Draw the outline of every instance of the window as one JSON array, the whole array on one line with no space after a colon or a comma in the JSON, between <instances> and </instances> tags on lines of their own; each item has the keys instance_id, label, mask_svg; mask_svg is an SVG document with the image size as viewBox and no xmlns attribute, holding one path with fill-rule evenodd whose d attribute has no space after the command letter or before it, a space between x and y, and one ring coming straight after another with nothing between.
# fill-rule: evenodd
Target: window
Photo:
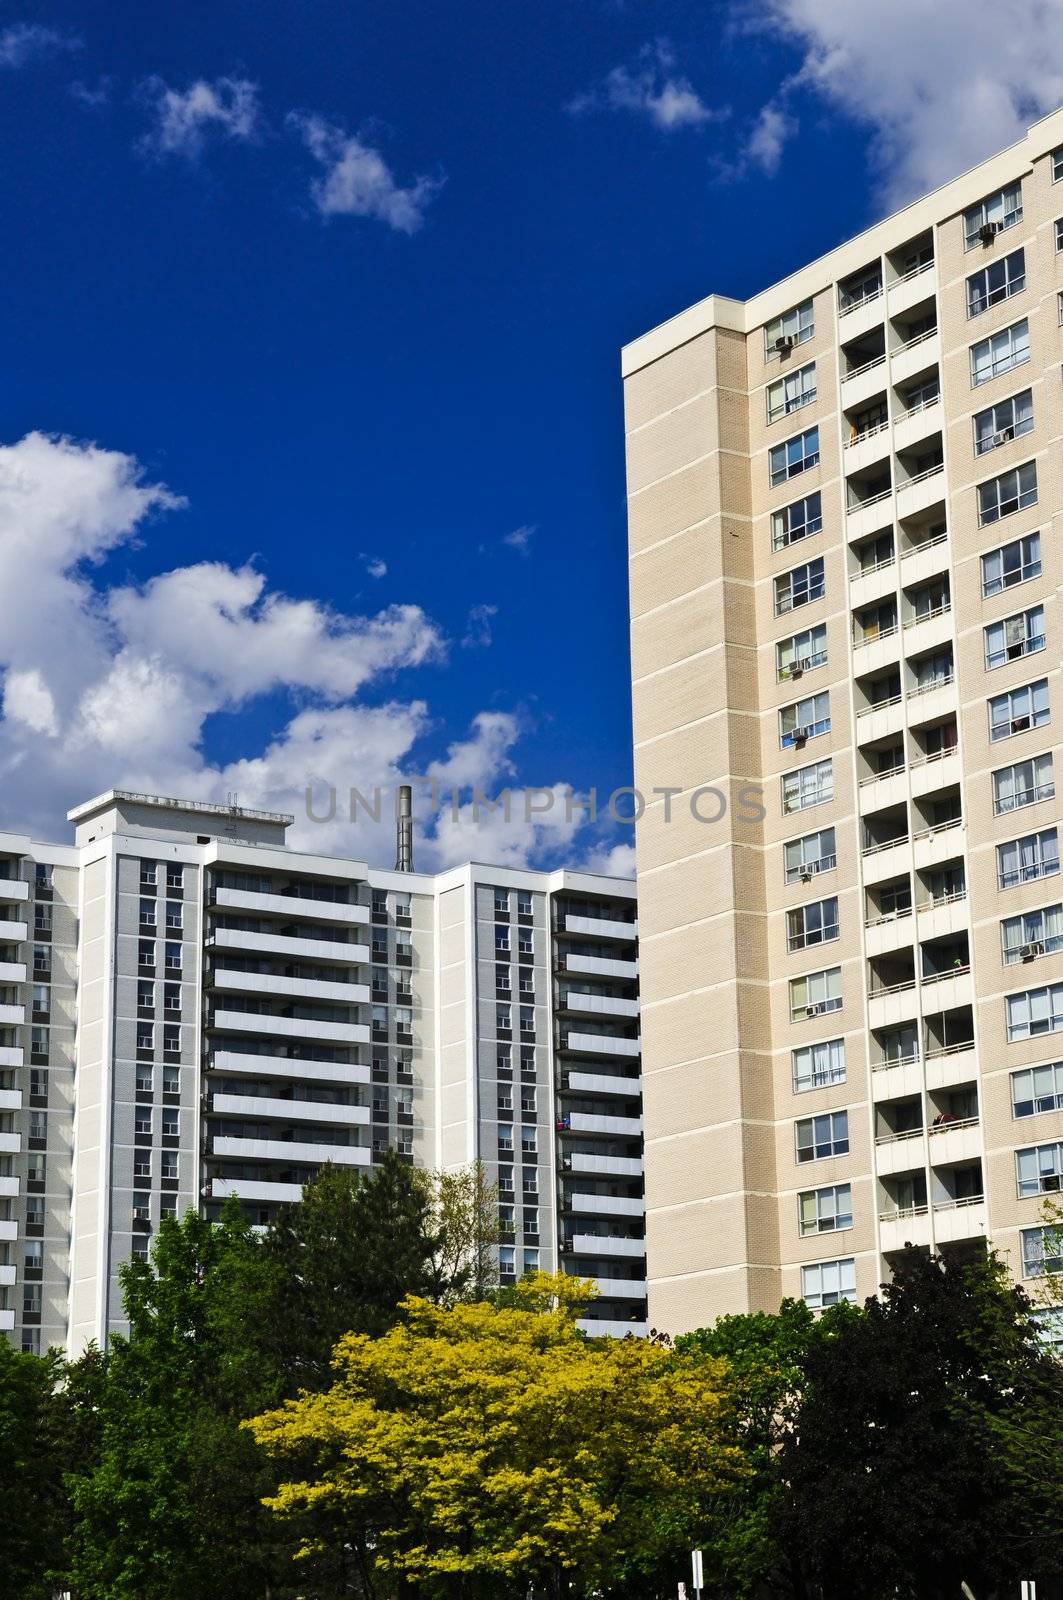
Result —
<instances>
[{"instance_id":1,"label":"window","mask_svg":"<svg viewBox=\"0 0 1063 1600\"><path fill-rule=\"evenodd\" d=\"M1021 221L1023 215L1021 182L1017 182L984 199L964 213L964 230L965 248L969 249L981 243L982 229L987 227L995 234L1005 230Z\"/></svg>"},{"instance_id":2,"label":"window","mask_svg":"<svg viewBox=\"0 0 1063 1600\"><path fill-rule=\"evenodd\" d=\"M499 1271L502 1276L515 1276L515 1247L510 1245L500 1245L499 1250Z\"/></svg>"},{"instance_id":3,"label":"window","mask_svg":"<svg viewBox=\"0 0 1063 1600\"><path fill-rule=\"evenodd\" d=\"M775 615L787 613L823 597L825 591L824 562L821 557L777 576L774 581Z\"/></svg>"},{"instance_id":4,"label":"window","mask_svg":"<svg viewBox=\"0 0 1063 1600\"><path fill-rule=\"evenodd\" d=\"M1055 231L1055 248L1057 252L1063 251L1063 217L1056 220L1054 227Z\"/></svg>"},{"instance_id":5,"label":"window","mask_svg":"<svg viewBox=\"0 0 1063 1600\"><path fill-rule=\"evenodd\" d=\"M175 901L166 901L165 919L167 928L178 930L183 927L183 906L181 902Z\"/></svg>"},{"instance_id":6,"label":"window","mask_svg":"<svg viewBox=\"0 0 1063 1600\"><path fill-rule=\"evenodd\" d=\"M1025 286L1025 270L1024 251L1020 248L1007 256L986 266L967 279L967 308L969 317L974 317L993 305L1021 291Z\"/></svg>"},{"instance_id":7,"label":"window","mask_svg":"<svg viewBox=\"0 0 1063 1600\"><path fill-rule=\"evenodd\" d=\"M530 917L533 913L533 901L531 892L524 890L517 890L517 911L518 917Z\"/></svg>"},{"instance_id":8,"label":"window","mask_svg":"<svg viewBox=\"0 0 1063 1600\"><path fill-rule=\"evenodd\" d=\"M771 518L772 548L778 550L819 533L822 528L822 505L820 492L816 491L773 513Z\"/></svg>"},{"instance_id":9,"label":"window","mask_svg":"<svg viewBox=\"0 0 1063 1600\"><path fill-rule=\"evenodd\" d=\"M984 632L986 669L991 669L1010 661L1043 650L1046 643L1043 605L1039 605L985 627Z\"/></svg>"},{"instance_id":10,"label":"window","mask_svg":"<svg viewBox=\"0 0 1063 1600\"><path fill-rule=\"evenodd\" d=\"M173 1150L163 1150L161 1154L161 1177L163 1181L176 1181L178 1177L178 1152Z\"/></svg>"},{"instance_id":11,"label":"window","mask_svg":"<svg viewBox=\"0 0 1063 1600\"><path fill-rule=\"evenodd\" d=\"M495 951L506 952L510 951L510 929L508 925L496 925L495 930Z\"/></svg>"},{"instance_id":12,"label":"window","mask_svg":"<svg viewBox=\"0 0 1063 1600\"><path fill-rule=\"evenodd\" d=\"M501 1125L497 1129L498 1135L498 1147L500 1151L512 1153L513 1149L513 1132L511 1126Z\"/></svg>"},{"instance_id":13,"label":"window","mask_svg":"<svg viewBox=\"0 0 1063 1600\"><path fill-rule=\"evenodd\" d=\"M154 1049L154 1027L150 1024L140 1023L136 1031L136 1050L150 1052Z\"/></svg>"},{"instance_id":14,"label":"window","mask_svg":"<svg viewBox=\"0 0 1063 1600\"><path fill-rule=\"evenodd\" d=\"M832 870L836 865L835 828L829 827L788 842L784 846L785 881L789 883L802 879L807 879L818 873Z\"/></svg>"},{"instance_id":15,"label":"window","mask_svg":"<svg viewBox=\"0 0 1063 1600\"><path fill-rule=\"evenodd\" d=\"M841 977L840 966L790 980L791 1019L828 1013L840 1010L842 1006Z\"/></svg>"},{"instance_id":16,"label":"window","mask_svg":"<svg viewBox=\"0 0 1063 1600\"><path fill-rule=\"evenodd\" d=\"M815 331L813 305L812 300L807 300L768 323L765 328L765 350L766 356L774 355L779 340L789 340L792 345L800 344L813 337Z\"/></svg>"},{"instance_id":17,"label":"window","mask_svg":"<svg viewBox=\"0 0 1063 1600\"><path fill-rule=\"evenodd\" d=\"M801 1237L844 1230L853 1227L851 1185L843 1184L805 1192L799 1195L799 1228Z\"/></svg>"},{"instance_id":18,"label":"window","mask_svg":"<svg viewBox=\"0 0 1063 1600\"><path fill-rule=\"evenodd\" d=\"M1055 1226L1022 1229L1023 1276L1035 1277L1063 1272L1063 1230Z\"/></svg>"},{"instance_id":19,"label":"window","mask_svg":"<svg viewBox=\"0 0 1063 1600\"><path fill-rule=\"evenodd\" d=\"M790 679L827 662L827 629L824 623L779 642L776 647L777 676L779 680Z\"/></svg>"},{"instance_id":20,"label":"window","mask_svg":"<svg viewBox=\"0 0 1063 1600\"><path fill-rule=\"evenodd\" d=\"M844 1040L839 1039L808 1045L792 1051L792 1063L793 1085L795 1092L801 1092L845 1081L846 1073L844 1047Z\"/></svg>"},{"instance_id":21,"label":"window","mask_svg":"<svg viewBox=\"0 0 1063 1600\"><path fill-rule=\"evenodd\" d=\"M1028 323L1025 319L973 345L970 351L971 377L972 386L979 386L994 377L1025 363L1030 359Z\"/></svg>"},{"instance_id":22,"label":"window","mask_svg":"<svg viewBox=\"0 0 1063 1600\"><path fill-rule=\"evenodd\" d=\"M152 1131L153 1117L150 1109L137 1108L135 1112L134 1130L136 1134L151 1136Z\"/></svg>"},{"instance_id":23,"label":"window","mask_svg":"<svg viewBox=\"0 0 1063 1600\"><path fill-rule=\"evenodd\" d=\"M1003 889L1055 875L1059 872L1059 853L1057 829L1053 827L997 846L998 884Z\"/></svg>"},{"instance_id":24,"label":"window","mask_svg":"<svg viewBox=\"0 0 1063 1600\"><path fill-rule=\"evenodd\" d=\"M142 1152L134 1155L133 1166L133 1172L134 1178L151 1179L151 1158L149 1153Z\"/></svg>"},{"instance_id":25,"label":"window","mask_svg":"<svg viewBox=\"0 0 1063 1600\"><path fill-rule=\"evenodd\" d=\"M163 1095L179 1095L180 1089L180 1068L175 1065L163 1065Z\"/></svg>"},{"instance_id":26,"label":"window","mask_svg":"<svg viewBox=\"0 0 1063 1600\"><path fill-rule=\"evenodd\" d=\"M832 761L828 758L782 775L782 802L784 814L791 814L832 800L834 795Z\"/></svg>"},{"instance_id":27,"label":"window","mask_svg":"<svg viewBox=\"0 0 1063 1600\"><path fill-rule=\"evenodd\" d=\"M181 1012L182 990L180 984L165 983L164 988L164 997L163 1002L165 1012Z\"/></svg>"},{"instance_id":28,"label":"window","mask_svg":"<svg viewBox=\"0 0 1063 1600\"><path fill-rule=\"evenodd\" d=\"M166 889L183 889L184 883L184 866L179 864L168 864L166 870Z\"/></svg>"},{"instance_id":29,"label":"window","mask_svg":"<svg viewBox=\"0 0 1063 1600\"><path fill-rule=\"evenodd\" d=\"M180 1050L180 1028L176 1026L165 1026L163 1030L163 1050L168 1054L177 1054Z\"/></svg>"},{"instance_id":30,"label":"window","mask_svg":"<svg viewBox=\"0 0 1063 1600\"><path fill-rule=\"evenodd\" d=\"M179 1111L174 1108L165 1108L162 1113L162 1125L161 1130L164 1138L176 1138L179 1134Z\"/></svg>"},{"instance_id":31,"label":"window","mask_svg":"<svg viewBox=\"0 0 1063 1600\"><path fill-rule=\"evenodd\" d=\"M799 1120L795 1125L796 1135L795 1145L798 1164L848 1154L849 1146L847 1111L839 1111Z\"/></svg>"},{"instance_id":32,"label":"window","mask_svg":"<svg viewBox=\"0 0 1063 1600\"><path fill-rule=\"evenodd\" d=\"M157 883L157 863L153 861L141 860L140 867L140 884L144 887L154 887Z\"/></svg>"},{"instance_id":33,"label":"window","mask_svg":"<svg viewBox=\"0 0 1063 1600\"><path fill-rule=\"evenodd\" d=\"M1063 180L1063 146L1052 152L1052 182L1054 183Z\"/></svg>"},{"instance_id":34,"label":"window","mask_svg":"<svg viewBox=\"0 0 1063 1600\"><path fill-rule=\"evenodd\" d=\"M500 1032L507 1032L511 1031L512 1025L512 1014L511 1007L507 1005L499 1005L496 1009L496 1029Z\"/></svg>"},{"instance_id":35,"label":"window","mask_svg":"<svg viewBox=\"0 0 1063 1600\"><path fill-rule=\"evenodd\" d=\"M166 942L165 947L165 967L170 970L180 971L182 966L182 948L180 944Z\"/></svg>"},{"instance_id":36,"label":"window","mask_svg":"<svg viewBox=\"0 0 1063 1600\"><path fill-rule=\"evenodd\" d=\"M771 486L776 486L818 465L819 461L819 432L817 427L772 447L769 456Z\"/></svg>"},{"instance_id":37,"label":"window","mask_svg":"<svg viewBox=\"0 0 1063 1600\"><path fill-rule=\"evenodd\" d=\"M151 1095L153 1091L154 1074L152 1064L138 1063L135 1070L135 1087L137 1094L144 1094Z\"/></svg>"},{"instance_id":38,"label":"window","mask_svg":"<svg viewBox=\"0 0 1063 1600\"><path fill-rule=\"evenodd\" d=\"M510 909L510 891L496 888L494 891L494 910L496 916L508 917Z\"/></svg>"},{"instance_id":39,"label":"window","mask_svg":"<svg viewBox=\"0 0 1063 1600\"><path fill-rule=\"evenodd\" d=\"M1012 1042L1057 1032L1063 1030L1063 985L1057 984L1017 993L1006 997L1007 1039Z\"/></svg>"},{"instance_id":40,"label":"window","mask_svg":"<svg viewBox=\"0 0 1063 1600\"><path fill-rule=\"evenodd\" d=\"M1057 904L1003 919L1001 923L1002 953L1003 964L1008 965L1040 955L1054 953L1063 948L1063 904Z\"/></svg>"},{"instance_id":41,"label":"window","mask_svg":"<svg viewBox=\"0 0 1063 1600\"><path fill-rule=\"evenodd\" d=\"M525 1035L534 1034L535 1028L535 1016L533 1006L519 1006L520 1024L520 1032Z\"/></svg>"},{"instance_id":42,"label":"window","mask_svg":"<svg viewBox=\"0 0 1063 1600\"><path fill-rule=\"evenodd\" d=\"M154 1009L154 982L150 980L138 980L137 987L137 1003L138 1009Z\"/></svg>"},{"instance_id":43,"label":"window","mask_svg":"<svg viewBox=\"0 0 1063 1600\"><path fill-rule=\"evenodd\" d=\"M521 1127L521 1148L524 1156L537 1154L537 1136L535 1128L529 1127Z\"/></svg>"},{"instance_id":44,"label":"window","mask_svg":"<svg viewBox=\"0 0 1063 1600\"><path fill-rule=\"evenodd\" d=\"M995 741L1048 724L1050 717L1049 692L1047 678L991 698L989 702L990 740Z\"/></svg>"},{"instance_id":45,"label":"window","mask_svg":"<svg viewBox=\"0 0 1063 1600\"><path fill-rule=\"evenodd\" d=\"M157 919L156 914L156 902L152 900L141 898L139 905L139 923L142 928L155 928Z\"/></svg>"},{"instance_id":46,"label":"window","mask_svg":"<svg viewBox=\"0 0 1063 1600\"><path fill-rule=\"evenodd\" d=\"M770 384L767 390L767 418L770 423L816 400L816 363L812 362Z\"/></svg>"},{"instance_id":47,"label":"window","mask_svg":"<svg viewBox=\"0 0 1063 1600\"><path fill-rule=\"evenodd\" d=\"M982 557L982 593L984 598L989 598L1007 589L1040 576L1042 571L1041 548L1041 537L1039 533L1033 533L988 553Z\"/></svg>"},{"instance_id":48,"label":"window","mask_svg":"<svg viewBox=\"0 0 1063 1600\"><path fill-rule=\"evenodd\" d=\"M794 951L833 940L839 937L838 902L835 896L787 912L787 934L788 950Z\"/></svg>"},{"instance_id":49,"label":"window","mask_svg":"<svg viewBox=\"0 0 1063 1600\"><path fill-rule=\"evenodd\" d=\"M1063 1143L1055 1142L1016 1151L1017 1194L1020 1199L1048 1193L1059 1193L1063 1171Z\"/></svg>"},{"instance_id":50,"label":"window","mask_svg":"<svg viewBox=\"0 0 1063 1600\"><path fill-rule=\"evenodd\" d=\"M1037 486L1036 463L1029 462L978 486L979 524L984 526L1037 502Z\"/></svg>"},{"instance_id":51,"label":"window","mask_svg":"<svg viewBox=\"0 0 1063 1600\"><path fill-rule=\"evenodd\" d=\"M1050 752L993 772L994 814L1000 815L1054 796L1053 760Z\"/></svg>"},{"instance_id":52,"label":"window","mask_svg":"<svg viewBox=\"0 0 1063 1600\"><path fill-rule=\"evenodd\" d=\"M811 1309L819 1310L842 1301L854 1302L856 1298L854 1257L845 1259L802 1266L802 1297Z\"/></svg>"},{"instance_id":53,"label":"window","mask_svg":"<svg viewBox=\"0 0 1063 1600\"><path fill-rule=\"evenodd\" d=\"M976 414L973 419L975 455L981 455L1015 438L1030 432L1034 425L1032 391L1028 389Z\"/></svg>"},{"instance_id":54,"label":"window","mask_svg":"<svg viewBox=\"0 0 1063 1600\"><path fill-rule=\"evenodd\" d=\"M1063 1109L1063 1062L1057 1062L1013 1072L1011 1076L1011 1084L1013 1115L1017 1118Z\"/></svg>"},{"instance_id":55,"label":"window","mask_svg":"<svg viewBox=\"0 0 1063 1600\"><path fill-rule=\"evenodd\" d=\"M780 709L779 714L780 748L787 748L801 744L807 739L829 733L831 726L829 691L824 691L819 694L812 696Z\"/></svg>"}]
</instances>

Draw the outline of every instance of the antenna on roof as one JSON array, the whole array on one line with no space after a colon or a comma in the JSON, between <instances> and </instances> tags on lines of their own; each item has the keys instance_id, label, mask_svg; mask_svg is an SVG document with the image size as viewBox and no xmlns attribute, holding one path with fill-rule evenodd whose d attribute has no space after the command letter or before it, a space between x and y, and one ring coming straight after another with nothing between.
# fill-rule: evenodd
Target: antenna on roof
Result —
<instances>
[{"instance_id":1,"label":"antenna on roof","mask_svg":"<svg viewBox=\"0 0 1063 1600\"><path fill-rule=\"evenodd\" d=\"M231 841L236 842L238 834L238 792L233 790L227 792L226 802L230 812L230 823L229 836Z\"/></svg>"},{"instance_id":2,"label":"antenna on roof","mask_svg":"<svg viewBox=\"0 0 1063 1600\"><path fill-rule=\"evenodd\" d=\"M400 785L397 791L396 802L396 853L395 870L405 872L413 872L413 840L412 789L411 785Z\"/></svg>"}]
</instances>

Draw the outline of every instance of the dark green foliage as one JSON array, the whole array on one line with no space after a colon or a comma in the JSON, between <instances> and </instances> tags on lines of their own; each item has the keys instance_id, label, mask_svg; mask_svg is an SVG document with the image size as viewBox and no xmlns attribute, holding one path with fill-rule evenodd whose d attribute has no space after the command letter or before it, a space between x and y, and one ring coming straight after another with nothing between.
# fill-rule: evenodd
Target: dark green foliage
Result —
<instances>
[{"instance_id":1,"label":"dark green foliage","mask_svg":"<svg viewBox=\"0 0 1063 1600\"><path fill-rule=\"evenodd\" d=\"M0 1588L5 1600L51 1600L53 1589L48 1574L63 1571L69 1516L64 1480L70 1413L58 1390L62 1360L54 1351L42 1357L17 1351L0 1335L0 1506Z\"/></svg>"}]
</instances>

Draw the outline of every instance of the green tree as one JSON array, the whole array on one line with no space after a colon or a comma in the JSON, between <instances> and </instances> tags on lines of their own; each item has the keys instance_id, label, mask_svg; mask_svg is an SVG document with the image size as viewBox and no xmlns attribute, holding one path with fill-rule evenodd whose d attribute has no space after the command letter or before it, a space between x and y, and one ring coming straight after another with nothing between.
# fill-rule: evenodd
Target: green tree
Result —
<instances>
[{"instance_id":1,"label":"green tree","mask_svg":"<svg viewBox=\"0 0 1063 1600\"><path fill-rule=\"evenodd\" d=\"M403 1322L375 1340L355 1333L338 1342L332 1388L303 1396L248 1423L253 1434L289 1473L269 1504L300 1531L304 1552L344 1548L350 1553L351 1583L366 1589L415 1586L425 1594L467 1596L536 1591L552 1597L613 1587L635 1594L671 1588L714 1500L745 1470L740 1451L724 1438L726 1367L703 1353L678 1354L649 1341L586 1340L575 1323L591 1287L577 1280L536 1275L518 1285L515 1305L460 1304L447 1308L414 1297L403 1303Z\"/></svg>"},{"instance_id":2,"label":"green tree","mask_svg":"<svg viewBox=\"0 0 1063 1600\"><path fill-rule=\"evenodd\" d=\"M498 1287L497 1247L502 1237L498 1210L499 1187L488 1180L482 1162L476 1162L452 1171L418 1171L416 1177L426 1193L431 1230L431 1298L438 1303L452 1304L462 1299L481 1300L486 1298Z\"/></svg>"},{"instance_id":3,"label":"green tree","mask_svg":"<svg viewBox=\"0 0 1063 1600\"><path fill-rule=\"evenodd\" d=\"M0 1523L0 1571L4 1600L51 1600L54 1577L64 1572L69 1519L65 1480L69 1443L69 1414L60 1391L62 1364L57 1351L40 1357L18 1351L0 1334L0 1502L4 1508Z\"/></svg>"}]
</instances>

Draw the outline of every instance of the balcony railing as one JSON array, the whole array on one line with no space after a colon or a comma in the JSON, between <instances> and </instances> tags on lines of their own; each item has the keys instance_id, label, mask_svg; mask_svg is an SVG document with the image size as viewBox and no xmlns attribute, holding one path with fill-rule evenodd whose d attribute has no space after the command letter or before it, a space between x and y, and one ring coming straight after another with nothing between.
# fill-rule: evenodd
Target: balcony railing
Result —
<instances>
[{"instance_id":1,"label":"balcony railing","mask_svg":"<svg viewBox=\"0 0 1063 1600\"><path fill-rule=\"evenodd\" d=\"M853 575L854 581L859 578L870 575L886 569L895 563L895 554L891 553L878 561L861 566Z\"/></svg>"},{"instance_id":2,"label":"balcony railing","mask_svg":"<svg viewBox=\"0 0 1063 1600\"><path fill-rule=\"evenodd\" d=\"M905 630L911 629L940 616L950 614L952 610L951 600L943 602L937 606L906 620L903 625Z\"/></svg>"},{"instance_id":3,"label":"balcony railing","mask_svg":"<svg viewBox=\"0 0 1063 1600\"><path fill-rule=\"evenodd\" d=\"M900 693L880 700L859 709L857 713L858 720L871 715L876 712L902 703L904 697Z\"/></svg>"},{"instance_id":4,"label":"balcony railing","mask_svg":"<svg viewBox=\"0 0 1063 1600\"><path fill-rule=\"evenodd\" d=\"M861 852L862 856L867 857L892 849L899 845L905 845L910 842L909 836L905 834L894 837L884 842L863 846Z\"/></svg>"},{"instance_id":5,"label":"balcony railing","mask_svg":"<svg viewBox=\"0 0 1063 1600\"><path fill-rule=\"evenodd\" d=\"M914 545L911 549L903 552L902 559L919 554L925 551L933 549L947 542L949 532L946 530Z\"/></svg>"},{"instance_id":6,"label":"balcony railing","mask_svg":"<svg viewBox=\"0 0 1063 1600\"><path fill-rule=\"evenodd\" d=\"M876 1136L875 1141L876 1146L882 1146L917 1139L921 1139L924 1131L922 1127L892 1132Z\"/></svg>"},{"instance_id":7,"label":"balcony railing","mask_svg":"<svg viewBox=\"0 0 1063 1600\"><path fill-rule=\"evenodd\" d=\"M888 418L852 434L846 442L846 449L851 448L889 429L890 423Z\"/></svg>"},{"instance_id":8,"label":"balcony railing","mask_svg":"<svg viewBox=\"0 0 1063 1600\"><path fill-rule=\"evenodd\" d=\"M839 296L839 315L845 315L881 298L883 293L883 286L881 281L876 285L867 289L863 289L851 295L841 292Z\"/></svg>"},{"instance_id":9,"label":"balcony railing","mask_svg":"<svg viewBox=\"0 0 1063 1600\"><path fill-rule=\"evenodd\" d=\"M929 839L941 834L963 826L963 816L955 818L951 818L945 821L916 831L913 835L913 839Z\"/></svg>"},{"instance_id":10,"label":"balcony railing","mask_svg":"<svg viewBox=\"0 0 1063 1600\"><path fill-rule=\"evenodd\" d=\"M933 692L938 689L950 686L955 683L955 675L954 671L936 677L923 684L918 684L907 691L907 698L912 699Z\"/></svg>"},{"instance_id":11,"label":"balcony railing","mask_svg":"<svg viewBox=\"0 0 1063 1600\"><path fill-rule=\"evenodd\" d=\"M869 999L907 992L916 988L916 979L914 975L910 977L891 984L878 984L872 983L866 991Z\"/></svg>"},{"instance_id":12,"label":"balcony railing","mask_svg":"<svg viewBox=\"0 0 1063 1600\"><path fill-rule=\"evenodd\" d=\"M903 414L905 419L915 416L940 404L941 397L940 392L932 396L921 399L905 410Z\"/></svg>"},{"instance_id":13,"label":"balcony railing","mask_svg":"<svg viewBox=\"0 0 1063 1600\"><path fill-rule=\"evenodd\" d=\"M849 370L843 374L843 383L873 370L885 364L886 356L883 354L874 358L858 367Z\"/></svg>"},{"instance_id":14,"label":"balcony railing","mask_svg":"<svg viewBox=\"0 0 1063 1600\"><path fill-rule=\"evenodd\" d=\"M913 769L920 768L939 762L957 753L958 745L953 745L917 757L910 761L910 765Z\"/></svg>"},{"instance_id":15,"label":"balcony railing","mask_svg":"<svg viewBox=\"0 0 1063 1600\"><path fill-rule=\"evenodd\" d=\"M899 284L908 282L928 272L933 271L936 263L933 257L930 261L921 263L893 281L888 287L892 288Z\"/></svg>"},{"instance_id":16,"label":"balcony railing","mask_svg":"<svg viewBox=\"0 0 1063 1600\"><path fill-rule=\"evenodd\" d=\"M928 329L912 338L901 343L892 353L896 354L917 347L935 337L939 333L936 325L932 328Z\"/></svg>"},{"instance_id":17,"label":"balcony railing","mask_svg":"<svg viewBox=\"0 0 1063 1600\"><path fill-rule=\"evenodd\" d=\"M861 631L854 626L853 633L853 640L854 648L858 648L896 635L898 631L898 625L896 621L892 624L873 630L867 630Z\"/></svg>"},{"instance_id":18,"label":"balcony railing","mask_svg":"<svg viewBox=\"0 0 1063 1600\"><path fill-rule=\"evenodd\" d=\"M965 901L967 897L967 889L963 888L946 894L924 900L918 903L917 910L921 912Z\"/></svg>"},{"instance_id":19,"label":"balcony railing","mask_svg":"<svg viewBox=\"0 0 1063 1600\"><path fill-rule=\"evenodd\" d=\"M881 491L864 499L858 499L850 502L846 508L847 515L851 515L857 512L877 505L887 500L892 496L893 490L891 486Z\"/></svg>"},{"instance_id":20,"label":"balcony railing","mask_svg":"<svg viewBox=\"0 0 1063 1600\"><path fill-rule=\"evenodd\" d=\"M933 1206L935 1213L973 1207L984 1203L985 1197L983 1193L971 1196L937 1202Z\"/></svg>"},{"instance_id":21,"label":"balcony railing","mask_svg":"<svg viewBox=\"0 0 1063 1600\"><path fill-rule=\"evenodd\" d=\"M905 763L902 761L889 768L883 768L859 780L858 788L866 788L893 777L905 771Z\"/></svg>"},{"instance_id":22,"label":"balcony railing","mask_svg":"<svg viewBox=\"0 0 1063 1600\"><path fill-rule=\"evenodd\" d=\"M911 1219L927 1215L929 1210L928 1204L897 1207L879 1212L879 1221L884 1223Z\"/></svg>"},{"instance_id":23,"label":"balcony railing","mask_svg":"<svg viewBox=\"0 0 1063 1600\"><path fill-rule=\"evenodd\" d=\"M977 1114L964 1118L953 1118L945 1114L943 1121L933 1123L928 1130L931 1136L945 1132L978 1126L980 1119Z\"/></svg>"},{"instance_id":24,"label":"balcony railing","mask_svg":"<svg viewBox=\"0 0 1063 1600\"><path fill-rule=\"evenodd\" d=\"M868 929L883 926L909 918L913 915L912 907L908 906L865 919L864 926Z\"/></svg>"},{"instance_id":25,"label":"balcony railing","mask_svg":"<svg viewBox=\"0 0 1063 1600\"><path fill-rule=\"evenodd\" d=\"M883 1059L872 1063L872 1071L886 1071L899 1066L901 1067L918 1063L921 1057L917 1049L903 1056Z\"/></svg>"},{"instance_id":26,"label":"balcony railing","mask_svg":"<svg viewBox=\"0 0 1063 1600\"><path fill-rule=\"evenodd\" d=\"M921 976L921 983L925 987L953 978L971 974L970 961L937 972L925 973Z\"/></svg>"},{"instance_id":27,"label":"balcony railing","mask_svg":"<svg viewBox=\"0 0 1063 1600\"><path fill-rule=\"evenodd\" d=\"M940 463L927 469L904 480L897 485L899 490L917 485L944 473L944 464Z\"/></svg>"},{"instance_id":28,"label":"balcony railing","mask_svg":"<svg viewBox=\"0 0 1063 1600\"><path fill-rule=\"evenodd\" d=\"M926 1049L924 1053L924 1059L926 1063L946 1058L950 1056L969 1052L974 1049L974 1040L972 1039L953 1044Z\"/></svg>"}]
</instances>

